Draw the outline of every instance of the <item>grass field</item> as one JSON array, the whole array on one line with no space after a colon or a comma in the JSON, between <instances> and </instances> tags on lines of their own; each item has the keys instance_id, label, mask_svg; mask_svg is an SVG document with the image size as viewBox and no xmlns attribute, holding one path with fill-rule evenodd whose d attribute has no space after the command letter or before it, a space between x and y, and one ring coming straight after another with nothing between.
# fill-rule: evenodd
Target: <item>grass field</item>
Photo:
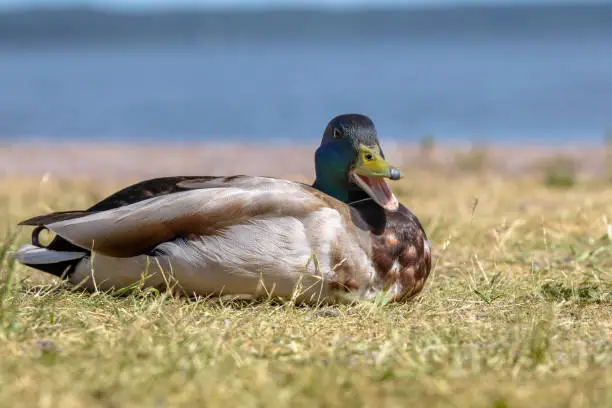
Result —
<instances>
[{"instance_id":1,"label":"grass field","mask_svg":"<svg viewBox=\"0 0 612 408\"><path fill-rule=\"evenodd\" d=\"M512 178L477 172L456 176L408 169L407 180L392 185L398 195L421 219L434 245L434 271L421 297L409 303L396 305L373 303L314 309L277 301L257 302L227 299L189 300L143 291L119 298L102 293L88 294L68 290L60 282L11 262L8 252L27 240L30 232L14 227L19 220L42 212L84 207L132 180L100 182L0 179L1 283L0 302L0 405L15 407L239 406L250 407L375 406L480 407L612 407L612 230L612 183L586 179L568 187L547 186L540 177L517 176Z\"/></svg>"}]
</instances>

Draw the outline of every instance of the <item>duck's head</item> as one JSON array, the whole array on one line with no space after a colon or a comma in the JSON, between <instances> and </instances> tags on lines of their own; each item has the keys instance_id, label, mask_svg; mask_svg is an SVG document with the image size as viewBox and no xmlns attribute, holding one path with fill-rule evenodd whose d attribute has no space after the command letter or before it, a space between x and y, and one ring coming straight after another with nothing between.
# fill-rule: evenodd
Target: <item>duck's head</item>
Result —
<instances>
[{"instance_id":1,"label":"duck's head","mask_svg":"<svg viewBox=\"0 0 612 408\"><path fill-rule=\"evenodd\" d=\"M332 119L327 126L323 135L320 147L316 150L315 157L316 180L314 186L318 189L344 202L349 203L370 197L380 206L391 211L397 211L399 203L384 179L398 180L404 176L398 168L392 166L386 161L378 139L376 129L371 119L366 116L358 114L343 114Z\"/></svg>"}]
</instances>

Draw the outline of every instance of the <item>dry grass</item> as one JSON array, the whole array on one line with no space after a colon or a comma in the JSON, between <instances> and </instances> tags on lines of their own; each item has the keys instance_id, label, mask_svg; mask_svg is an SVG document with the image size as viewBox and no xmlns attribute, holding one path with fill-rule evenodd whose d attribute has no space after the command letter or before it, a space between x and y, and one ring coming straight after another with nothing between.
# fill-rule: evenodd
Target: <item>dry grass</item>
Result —
<instances>
[{"instance_id":1,"label":"dry grass","mask_svg":"<svg viewBox=\"0 0 612 408\"><path fill-rule=\"evenodd\" d=\"M27 230L12 238L17 220L42 212L83 207L128 182L92 183L50 180L44 183L12 179L0 181L1 274L0 304L0 406L82 407L165 406L296 406L561 407L612 407L612 258L608 224L612 209L612 188L603 182L582 180L569 189L548 188L539 177L507 180L481 173L449 178L412 170L408 180L393 185L400 197L421 219L435 246L435 271L419 300L403 305L369 304L313 309L276 302L253 303L237 300L184 300L145 291L118 298L101 293L90 294L70 292L55 281L11 262L5 253L27 239Z\"/></svg>"}]
</instances>

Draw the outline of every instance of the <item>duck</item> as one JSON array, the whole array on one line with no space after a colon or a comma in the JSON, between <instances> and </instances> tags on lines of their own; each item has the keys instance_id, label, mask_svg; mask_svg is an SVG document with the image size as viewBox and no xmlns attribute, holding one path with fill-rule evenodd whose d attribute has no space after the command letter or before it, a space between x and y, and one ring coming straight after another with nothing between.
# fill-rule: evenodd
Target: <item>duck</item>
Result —
<instances>
[{"instance_id":1,"label":"duck","mask_svg":"<svg viewBox=\"0 0 612 408\"><path fill-rule=\"evenodd\" d=\"M33 227L31 242L15 251L15 259L24 265L61 278L86 291L115 291L136 286L177 291L186 296L204 297L225 295L288 298L300 303L371 301L382 294L391 302L406 301L420 293L430 273L432 253L430 243L418 218L396 198L386 181L403 179L404 173L385 159L373 121L363 114L342 114L331 119L315 152L315 180L313 185L274 177L238 175L228 176L172 176L145 180L120 190L85 210L63 211L32 217L18 224ZM47 230L55 236L47 246L41 242L40 233Z\"/></svg>"}]
</instances>

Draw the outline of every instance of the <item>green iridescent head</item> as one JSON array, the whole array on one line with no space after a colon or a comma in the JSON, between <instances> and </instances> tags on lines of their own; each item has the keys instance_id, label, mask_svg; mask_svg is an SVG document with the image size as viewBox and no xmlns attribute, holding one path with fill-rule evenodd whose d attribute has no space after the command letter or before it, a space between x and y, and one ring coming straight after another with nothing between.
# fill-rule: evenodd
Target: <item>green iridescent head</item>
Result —
<instances>
[{"instance_id":1,"label":"green iridescent head","mask_svg":"<svg viewBox=\"0 0 612 408\"><path fill-rule=\"evenodd\" d=\"M344 114L332 119L325 130L321 143L315 154L315 163L316 179L314 186L320 190L344 202L348 203L370 197L383 208L393 211L397 210L399 203L386 183L384 179L398 180L404 176L398 168L392 166L386 161L378 140L377 133L373 122L366 116L358 114Z\"/></svg>"}]
</instances>

